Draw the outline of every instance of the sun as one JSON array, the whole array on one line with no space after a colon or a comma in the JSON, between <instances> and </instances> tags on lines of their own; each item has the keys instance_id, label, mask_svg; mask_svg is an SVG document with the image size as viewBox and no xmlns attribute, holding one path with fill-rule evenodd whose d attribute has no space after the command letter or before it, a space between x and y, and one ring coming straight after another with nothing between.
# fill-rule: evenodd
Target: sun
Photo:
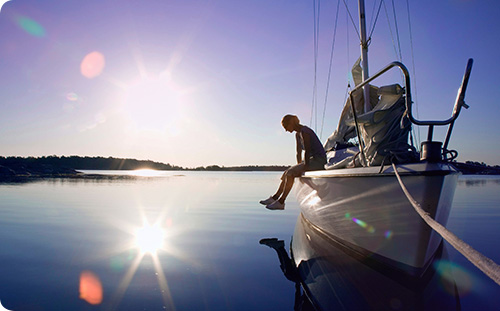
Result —
<instances>
[{"instance_id":1,"label":"sun","mask_svg":"<svg viewBox=\"0 0 500 311\"><path fill-rule=\"evenodd\" d=\"M140 250L142 254L156 255L157 251L163 248L165 240L165 230L161 228L157 225L151 225L147 223L142 227L138 228L135 233L135 243L136 247Z\"/></svg>"},{"instance_id":2,"label":"sun","mask_svg":"<svg viewBox=\"0 0 500 311\"><path fill-rule=\"evenodd\" d=\"M175 129L181 115L180 113L179 92L175 90L169 77L165 75L160 75L156 77L144 76L130 84L126 88L126 93L123 107L129 119L137 130L153 130L162 131Z\"/></svg>"}]
</instances>

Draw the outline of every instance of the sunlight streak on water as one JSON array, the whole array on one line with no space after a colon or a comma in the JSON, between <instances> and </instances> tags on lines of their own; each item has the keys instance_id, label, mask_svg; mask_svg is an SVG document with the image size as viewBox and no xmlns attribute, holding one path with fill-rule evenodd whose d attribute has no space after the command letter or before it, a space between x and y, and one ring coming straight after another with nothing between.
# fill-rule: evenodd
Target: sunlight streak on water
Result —
<instances>
[{"instance_id":1,"label":"sunlight streak on water","mask_svg":"<svg viewBox=\"0 0 500 311\"><path fill-rule=\"evenodd\" d=\"M141 262L144 255L140 253L138 254L122 279L110 301L110 305L109 310L115 310L116 308L122 300L124 295L132 280Z\"/></svg>"},{"instance_id":2,"label":"sunlight streak on water","mask_svg":"<svg viewBox=\"0 0 500 311\"><path fill-rule=\"evenodd\" d=\"M139 170L134 170L129 172L129 175L145 177L155 177L162 176L164 173L164 171L157 170L151 169L137 169Z\"/></svg>"},{"instance_id":3,"label":"sunlight streak on water","mask_svg":"<svg viewBox=\"0 0 500 311\"><path fill-rule=\"evenodd\" d=\"M169 310L174 310L175 308L168 284L160 261L158 257L159 256L153 256L154 269L155 269L158 282L160 288L163 301L163 302L165 306L163 307L169 306Z\"/></svg>"}]
</instances>

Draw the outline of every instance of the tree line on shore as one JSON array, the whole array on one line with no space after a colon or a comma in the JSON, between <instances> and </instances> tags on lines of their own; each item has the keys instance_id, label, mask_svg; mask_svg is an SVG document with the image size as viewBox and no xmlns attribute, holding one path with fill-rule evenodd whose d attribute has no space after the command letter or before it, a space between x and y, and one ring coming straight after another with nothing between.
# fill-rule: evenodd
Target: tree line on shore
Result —
<instances>
[{"instance_id":1,"label":"tree line on shore","mask_svg":"<svg viewBox=\"0 0 500 311\"><path fill-rule=\"evenodd\" d=\"M455 162L453 163L457 169L461 171L463 174L467 175L471 174L480 175L500 175L500 165L498 165L490 166L483 162L467 161L463 163L461 162Z\"/></svg>"},{"instance_id":2,"label":"tree line on shore","mask_svg":"<svg viewBox=\"0 0 500 311\"><path fill-rule=\"evenodd\" d=\"M0 156L0 175L21 175L26 174L31 175L68 174L77 173L77 170L133 170L142 169L165 170L185 170L208 171L284 171L288 166L258 166L254 165L246 166L225 167L216 165L204 166L193 168L185 168L180 166L162 163L149 160L140 160L127 158L76 156L53 156L33 157L6 157Z\"/></svg>"},{"instance_id":3,"label":"tree line on shore","mask_svg":"<svg viewBox=\"0 0 500 311\"><path fill-rule=\"evenodd\" d=\"M133 170L142 169L165 170L215 171L284 171L288 166L273 165L271 166L261 166L255 165L226 167L217 165L203 166L192 168L186 168L174 165L148 160L142 160L123 158L106 157L72 156L54 156L32 157L6 157L0 156L0 177L4 178L15 176L65 176L78 174L78 170ZM464 174L500 175L500 165L490 166L482 162L465 161L452 163Z\"/></svg>"},{"instance_id":4,"label":"tree line on shore","mask_svg":"<svg viewBox=\"0 0 500 311\"><path fill-rule=\"evenodd\" d=\"M166 164L149 160L140 160L109 157L69 156L53 156L33 157L0 157L0 165L11 167L25 166L29 167L44 166L49 166L85 170L131 170L143 168L162 170L178 170L183 168L174 165Z\"/></svg>"}]
</instances>

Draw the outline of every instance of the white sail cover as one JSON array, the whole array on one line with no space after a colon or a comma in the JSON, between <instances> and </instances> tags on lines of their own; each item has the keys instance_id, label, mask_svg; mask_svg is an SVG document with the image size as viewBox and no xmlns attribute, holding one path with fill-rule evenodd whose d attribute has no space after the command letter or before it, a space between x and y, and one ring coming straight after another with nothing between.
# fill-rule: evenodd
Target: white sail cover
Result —
<instances>
[{"instance_id":1,"label":"white sail cover","mask_svg":"<svg viewBox=\"0 0 500 311\"><path fill-rule=\"evenodd\" d=\"M344 146L349 145L349 140L354 138L357 136L355 131L353 115L352 111L351 98L348 98L343 108L337 128L334 132L328 139L324 146L326 151L329 151L333 149L340 149ZM358 117L364 112L364 101L363 90L361 88L352 94L355 109ZM370 102L372 110L377 104L379 99L378 92L378 88L370 85Z\"/></svg>"},{"instance_id":2,"label":"white sail cover","mask_svg":"<svg viewBox=\"0 0 500 311\"><path fill-rule=\"evenodd\" d=\"M405 116L405 100L403 94L403 88L397 84L377 88L370 85L370 100L371 108L369 112L363 113L363 89L358 89L352 96L357 116L360 134L364 144L364 152L366 159L366 165L371 166L381 165L384 159L391 157L398 162L407 162L413 160L415 156L414 150L408 143L408 137L411 127L411 123ZM351 99L349 98L345 104L337 128L324 145L328 158L328 162L325 168L332 169L362 165L358 147L353 147L348 141L356 137L355 123L352 112ZM354 81L359 81L356 72L358 65L353 66L353 75Z\"/></svg>"},{"instance_id":3,"label":"white sail cover","mask_svg":"<svg viewBox=\"0 0 500 311\"><path fill-rule=\"evenodd\" d=\"M352 111L351 98L349 97L344 105L337 128L334 132L328 139L324 147L327 152L336 149L340 149L350 143L347 142L357 136L353 125L351 124L353 120L353 115ZM355 109L358 116L364 113L364 99L363 90L361 88L352 94ZM361 58L358 58L351 70L352 76L355 86L359 85L362 81L362 70L360 64ZM370 85L370 108L373 109L379 101L378 88Z\"/></svg>"},{"instance_id":4,"label":"white sail cover","mask_svg":"<svg viewBox=\"0 0 500 311\"><path fill-rule=\"evenodd\" d=\"M408 143L408 138L411 128L411 124L409 120L405 115L406 110L404 97L402 96L403 90L398 84L379 88L378 92L380 99L377 105L369 112L359 116L358 119L359 128L364 144L364 152L366 157L367 165L372 166L381 165L385 158L389 157L398 162L406 162L414 158L414 151Z\"/></svg>"}]
</instances>

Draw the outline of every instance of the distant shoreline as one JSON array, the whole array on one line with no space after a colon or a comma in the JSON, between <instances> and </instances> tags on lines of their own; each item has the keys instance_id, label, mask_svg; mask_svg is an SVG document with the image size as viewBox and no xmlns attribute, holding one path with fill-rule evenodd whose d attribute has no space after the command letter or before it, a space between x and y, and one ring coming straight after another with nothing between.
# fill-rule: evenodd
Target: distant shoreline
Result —
<instances>
[{"instance_id":1,"label":"distant shoreline","mask_svg":"<svg viewBox=\"0 0 500 311\"><path fill-rule=\"evenodd\" d=\"M66 157L49 156L47 157L0 157L0 181L14 182L34 179L53 178L109 179L130 179L137 178L137 176L117 175L108 175L86 174L79 172L79 170L128 170L149 169L165 171L237 171L241 172L258 171L276 171L281 172L287 169L289 166L277 165L265 166L253 165L228 167L213 165L204 167L188 168L146 160L127 159L110 157L106 158L102 157L86 157L74 156ZM500 166L490 166L483 163L468 161L464 163L460 162L453 162L453 165L465 175L500 175Z\"/></svg>"},{"instance_id":2,"label":"distant shoreline","mask_svg":"<svg viewBox=\"0 0 500 311\"><path fill-rule=\"evenodd\" d=\"M87 179L91 178L108 179L131 179L138 176L84 174L78 171L85 170L129 170L150 169L164 171L284 171L288 166L279 165L263 166L253 165L228 167L213 165L204 167L188 168L147 160L143 160L116 158L69 156L71 157L46 156L48 157L0 157L0 181L20 181L32 179L49 178L83 178Z\"/></svg>"}]
</instances>

